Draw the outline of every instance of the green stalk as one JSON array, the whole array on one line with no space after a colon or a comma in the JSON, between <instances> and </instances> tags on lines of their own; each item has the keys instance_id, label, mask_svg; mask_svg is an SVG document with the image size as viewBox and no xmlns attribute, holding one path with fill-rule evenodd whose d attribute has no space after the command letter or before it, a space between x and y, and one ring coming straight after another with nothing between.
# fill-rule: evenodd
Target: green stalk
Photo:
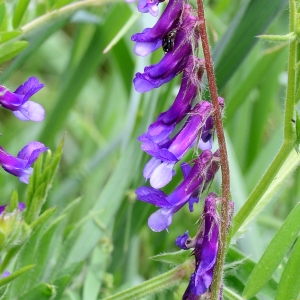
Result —
<instances>
[{"instance_id":1,"label":"green stalk","mask_svg":"<svg viewBox=\"0 0 300 300\"><path fill-rule=\"evenodd\" d=\"M296 99L296 77L297 49L298 43L296 39L290 43L288 62L288 81L285 105L284 122L284 141L279 151L271 164L260 181L254 189L245 203L234 218L230 236L229 239L235 234L242 225L256 205L258 204L264 194L267 190L274 179L295 145L295 141L296 139L294 125L293 126L294 107ZM290 0L290 32L296 32L296 8L294 0Z\"/></svg>"},{"instance_id":2,"label":"green stalk","mask_svg":"<svg viewBox=\"0 0 300 300\"><path fill-rule=\"evenodd\" d=\"M105 298L102 300L123 300L142 299L142 298L171 288L178 285L184 278L188 280L188 279L195 267L193 261L189 260L188 261L165 273L146 281L139 285Z\"/></svg>"}]
</instances>

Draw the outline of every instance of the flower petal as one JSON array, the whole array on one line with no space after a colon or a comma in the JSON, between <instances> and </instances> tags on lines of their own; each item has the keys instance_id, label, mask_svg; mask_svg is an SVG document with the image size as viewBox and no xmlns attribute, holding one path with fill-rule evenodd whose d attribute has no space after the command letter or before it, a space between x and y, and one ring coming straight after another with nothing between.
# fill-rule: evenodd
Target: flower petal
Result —
<instances>
[{"instance_id":1,"label":"flower petal","mask_svg":"<svg viewBox=\"0 0 300 300\"><path fill-rule=\"evenodd\" d=\"M168 209L160 209L151 215L148 220L148 225L154 232L158 232L168 229L169 225L172 223L172 219L173 213L172 208Z\"/></svg>"}]
</instances>

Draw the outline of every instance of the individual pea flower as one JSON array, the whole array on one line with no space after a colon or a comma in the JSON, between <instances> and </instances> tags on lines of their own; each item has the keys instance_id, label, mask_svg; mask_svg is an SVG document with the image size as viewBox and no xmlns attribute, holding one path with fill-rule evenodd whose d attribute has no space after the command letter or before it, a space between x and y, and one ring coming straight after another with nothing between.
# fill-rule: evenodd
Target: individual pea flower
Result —
<instances>
[{"instance_id":1,"label":"individual pea flower","mask_svg":"<svg viewBox=\"0 0 300 300\"><path fill-rule=\"evenodd\" d=\"M161 113L158 117L156 121L149 126L148 131L139 137L139 140L148 140L152 141L156 143L160 143L164 141L173 131L178 123L180 123L187 114L192 108L193 101L197 95L197 92L200 91L200 86L202 78L204 71L204 61L200 59L193 56L190 56L188 60L187 65L184 70L183 73L181 85L178 93L173 103L170 108L166 111Z\"/></svg>"},{"instance_id":2,"label":"individual pea flower","mask_svg":"<svg viewBox=\"0 0 300 300\"><path fill-rule=\"evenodd\" d=\"M148 220L148 225L153 231L158 232L168 228L172 222L173 214L182 208L190 199L203 192L218 170L219 166L219 152L218 150L213 154L210 150L206 150L201 153L199 157L194 160L194 164L187 176L183 181L169 196L160 190L155 189L151 187L143 186L136 190L137 198L142 201L150 203L159 207L160 209L151 215Z\"/></svg>"},{"instance_id":3,"label":"individual pea flower","mask_svg":"<svg viewBox=\"0 0 300 300\"><path fill-rule=\"evenodd\" d=\"M41 143L36 141L32 141L23 148L21 149L16 158L7 152L0 146L0 164L5 171L13 175L18 177L21 182L28 184L30 175L32 174L33 170L31 166L36 160L42 152L44 152L48 149L45 145Z\"/></svg>"},{"instance_id":4,"label":"individual pea flower","mask_svg":"<svg viewBox=\"0 0 300 300\"><path fill-rule=\"evenodd\" d=\"M220 219L217 211L218 197L215 193L211 193L205 198L204 209L202 215L202 221L198 233L193 239L188 236L187 232L183 235L178 237L176 240L176 245L185 250L190 248L194 248L193 253L195 257L195 271L191 276L189 284L183 296L183 300L199 299L199 296L207 292L212 282L214 267L217 259Z\"/></svg>"},{"instance_id":5,"label":"individual pea flower","mask_svg":"<svg viewBox=\"0 0 300 300\"><path fill-rule=\"evenodd\" d=\"M147 13L149 12L152 16L157 17L159 12L158 7L159 3L166 1L164 0L139 0L138 5L138 11L142 13ZM137 1L135 0L126 0L127 3L131 3Z\"/></svg>"},{"instance_id":6,"label":"individual pea flower","mask_svg":"<svg viewBox=\"0 0 300 300\"><path fill-rule=\"evenodd\" d=\"M142 150L151 155L152 159L147 163L144 169L143 174L146 179L150 178L150 183L153 188L161 188L171 181L172 177L174 174L173 169L176 163L181 160L184 155L196 142L199 136L201 137L202 130L206 123L206 120L211 116L213 111L211 103L207 101L202 101L201 103L197 103L193 110L190 112L190 116L187 120L182 129L169 141L161 145L145 139L139 139L143 142L141 146Z\"/></svg>"},{"instance_id":7,"label":"individual pea flower","mask_svg":"<svg viewBox=\"0 0 300 300\"><path fill-rule=\"evenodd\" d=\"M45 115L45 111L43 107L39 104L35 102L29 100L29 98L39 91L40 89L44 87L44 84L40 83L38 79L34 77L30 77L25 83L21 85L13 92L12 92L5 87L0 85L0 105L3 107L12 111L16 117L23 121L27 121L30 120L34 121L39 122L43 120Z\"/></svg>"},{"instance_id":8,"label":"individual pea flower","mask_svg":"<svg viewBox=\"0 0 300 300\"><path fill-rule=\"evenodd\" d=\"M136 91L141 93L146 92L159 87L163 84L170 81L177 75L183 71L187 64L189 57L192 53L193 49L193 43L197 41L199 37L198 31L195 30L198 20L198 18L193 15L192 8L189 4L185 4L182 16L182 22L178 28L177 27L176 36L174 42L174 46L172 50L166 53L159 63L144 68L144 73L137 73L133 81Z\"/></svg>"},{"instance_id":9,"label":"individual pea flower","mask_svg":"<svg viewBox=\"0 0 300 300\"><path fill-rule=\"evenodd\" d=\"M162 41L168 34L174 30L179 26L181 19L180 17L186 0L170 0L164 11L160 17L157 23L151 28L144 28L143 32L134 34L131 38L131 40L136 42L134 49L135 54L139 56L145 56L162 46Z\"/></svg>"}]
</instances>

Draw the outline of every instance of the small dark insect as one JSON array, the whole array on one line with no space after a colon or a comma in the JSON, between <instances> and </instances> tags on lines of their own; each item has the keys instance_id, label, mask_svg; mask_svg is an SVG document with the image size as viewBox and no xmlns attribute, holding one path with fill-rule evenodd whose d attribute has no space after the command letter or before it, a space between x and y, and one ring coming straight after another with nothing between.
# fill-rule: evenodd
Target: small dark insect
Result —
<instances>
[{"instance_id":1,"label":"small dark insect","mask_svg":"<svg viewBox=\"0 0 300 300\"><path fill-rule=\"evenodd\" d=\"M164 52L168 52L173 50L174 46L174 43L176 35L176 30L172 30L163 38L162 43L162 47L164 51Z\"/></svg>"}]
</instances>

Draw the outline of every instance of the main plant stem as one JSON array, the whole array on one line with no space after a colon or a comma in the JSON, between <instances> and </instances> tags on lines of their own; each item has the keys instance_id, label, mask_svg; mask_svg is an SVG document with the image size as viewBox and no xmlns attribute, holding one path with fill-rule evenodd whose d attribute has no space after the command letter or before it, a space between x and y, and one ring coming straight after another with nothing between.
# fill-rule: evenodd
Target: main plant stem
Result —
<instances>
[{"instance_id":1,"label":"main plant stem","mask_svg":"<svg viewBox=\"0 0 300 300\"><path fill-rule=\"evenodd\" d=\"M200 20L200 33L205 62L209 88L213 107L214 109L214 119L217 137L220 150L220 159L222 178L222 198L221 217L219 245L217 260L214 270L214 276L212 286L211 299L215 300L219 299L219 294L222 285L223 269L226 251L226 242L229 222L230 202L230 183L229 168L225 138L224 134L221 110L218 99L218 95L212 60L206 29L206 23L204 13L203 0L197 0L198 6L198 16Z\"/></svg>"}]
</instances>

